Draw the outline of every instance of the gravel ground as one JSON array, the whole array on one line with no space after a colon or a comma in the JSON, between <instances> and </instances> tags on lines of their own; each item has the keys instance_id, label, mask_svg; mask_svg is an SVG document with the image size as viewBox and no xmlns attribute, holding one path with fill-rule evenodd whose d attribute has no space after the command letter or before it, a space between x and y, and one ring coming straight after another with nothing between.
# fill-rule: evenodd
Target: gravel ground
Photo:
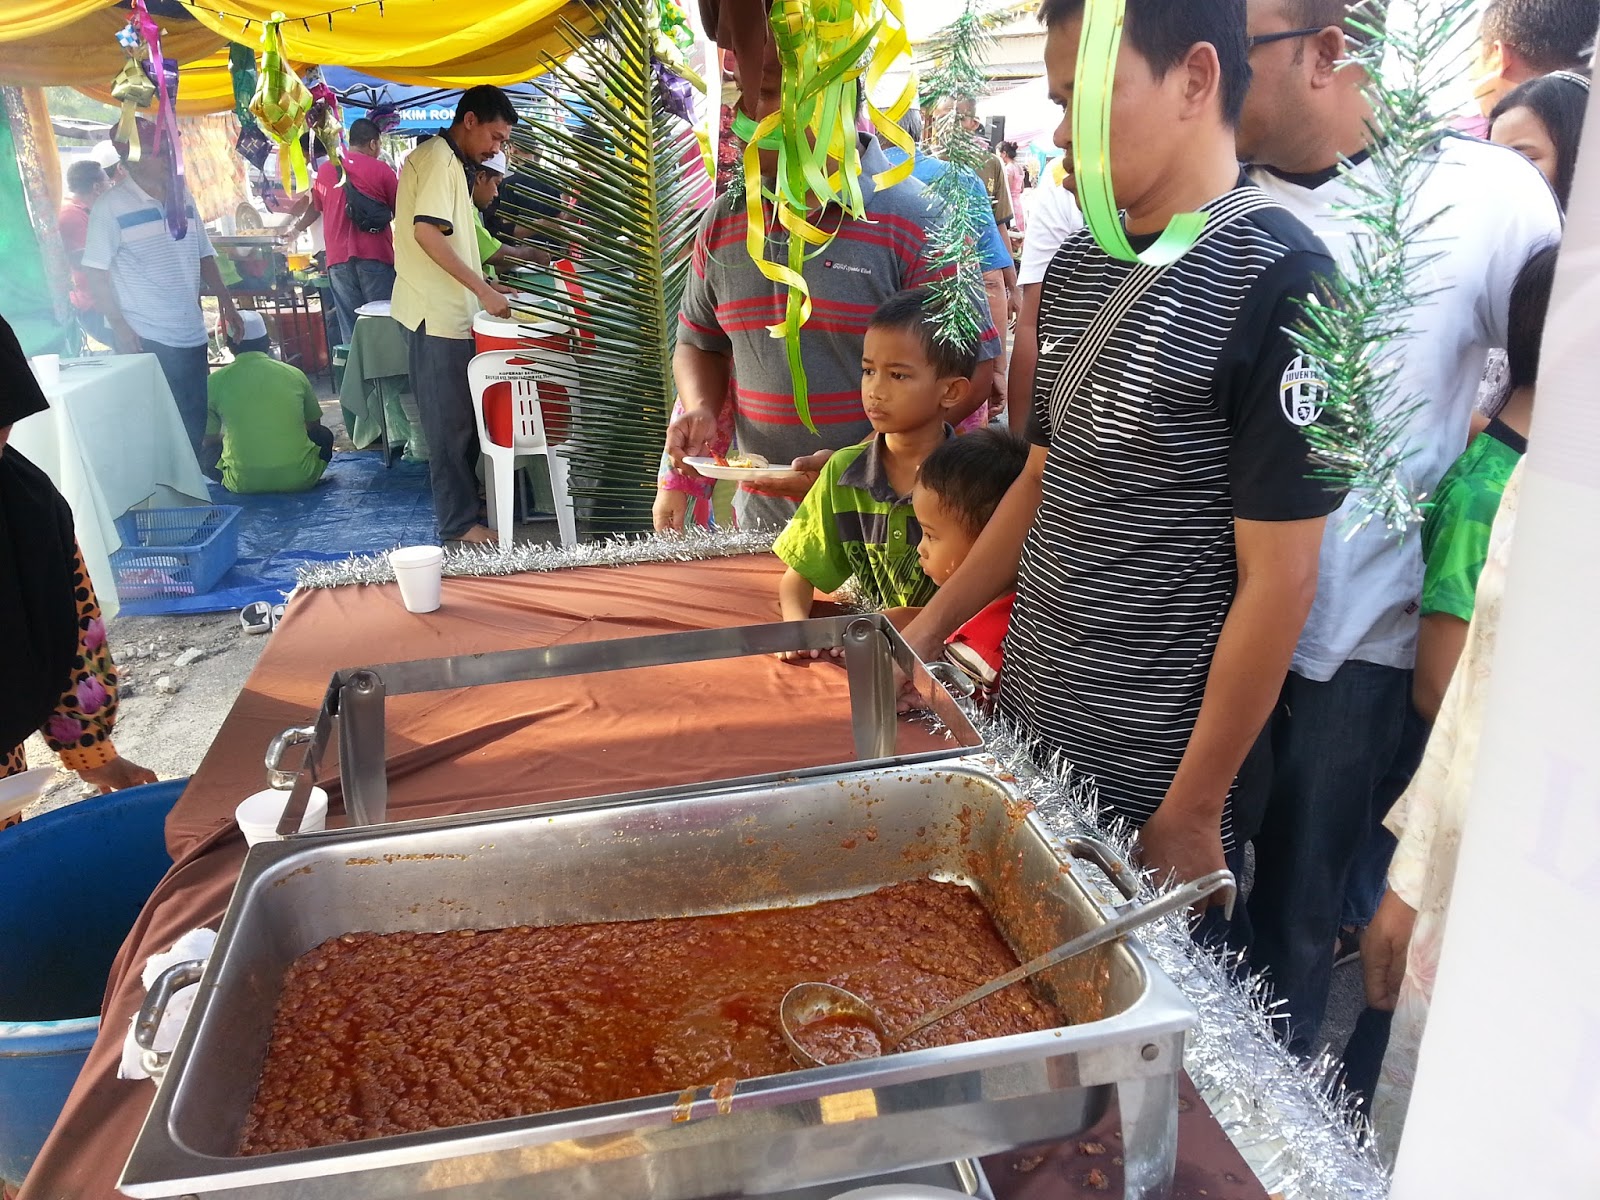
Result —
<instances>
[{"instance_id":1,"label":"gravel ground","mask_svg":"<svg viewBox=\"0 0 1600 1200\"><path fill-rule=\"evenodd\" d=\"M120 754L153 770L162 778L182 777L194 773L270 637L244 635L235 612L190 616L118 617L108 625L108 640L121 677L119 713L114 739ZM93 793L76 775L63 769L38 735L28 741L28 755L31 766L55 765L58 777L42 798L24 812L27 817L71 803ZM201 655L180 668L173 661L191 648ZM157 688L157 680L168 679L178 690L168 695Z\"/></svg>"}]
</instances>

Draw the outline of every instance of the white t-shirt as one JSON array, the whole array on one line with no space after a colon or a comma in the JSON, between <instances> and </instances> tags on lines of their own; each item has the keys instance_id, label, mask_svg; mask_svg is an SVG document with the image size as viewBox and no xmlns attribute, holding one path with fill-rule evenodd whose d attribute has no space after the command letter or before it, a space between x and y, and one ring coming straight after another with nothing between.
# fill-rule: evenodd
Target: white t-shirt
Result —
<instances>
[{"instance_id":1,"label":"white t-shirt","mask_svg":"<svg viewBox=\"0 0 1600 1200\"><path fill-rule=\"evenodd\" d=\"M1418 396L1426 401L1409 428L1408 483L1415 490L1429 493L1466 444L1470 420L1489 349L1505 345L1509 294L1517 274L1533 252L1560 237L1560 217L1552 192L1540 173L1515 150L1450 134L1441 139L1435 163L1417 191L1414 214L1439 214L1416 253L1439 256L1419 272L1417 287L1432 294L1420 302L1406 324L1410 335L1395 346L1403 364L1397 377L1396 401ZM1317 595L1291 665L1296 674L1325 682L1347 661L1358 660L1407 670L1414 665L1422 575L1421 528L1413 525L1400 540L1374 520L1352 536L1349 532L1361 509L1354 495L1330 517L1321 552ZM1349 269L1359 226L1335 209L1352 201L1351 191L1335 170L1310 177L1286 177L1251 167L1251 179L1313 230L1342 269ZM1370 164L1362 161L1353 171L1371 172Z\"/></svg>"},{"instance_id":2,"label":"white t-shirt","mask_svg":"<svg viewBox=\"0 0 1600 1200\"><path fill-rule=\"evenodd\" d=\"M139 337L165 346L189 348L206 344L208 334L199 300L201 284L200 261L215 254L191 196L185 191L188 230L183 240L175 240L167 229L163 205L126 176L97 200L90 214L83 264L87 268L109 271L119 306L130 327Z\"/></svg>"},{"instance_id":3,"label":"white t-shirt","mask_svg":"<svg viewBox=\"0 0 1600 1200\"><path fill-rule=\"evenodd\" d=\"M1018 270L1018 286L1024 286L1042 283L1048 266L1061 246L1070 235L1083 227L1084 221L1071 191L1059 185L1047 185L1034 189L1038 197L1028 213L1020 266Z\"/></svg>"}]
</instances>

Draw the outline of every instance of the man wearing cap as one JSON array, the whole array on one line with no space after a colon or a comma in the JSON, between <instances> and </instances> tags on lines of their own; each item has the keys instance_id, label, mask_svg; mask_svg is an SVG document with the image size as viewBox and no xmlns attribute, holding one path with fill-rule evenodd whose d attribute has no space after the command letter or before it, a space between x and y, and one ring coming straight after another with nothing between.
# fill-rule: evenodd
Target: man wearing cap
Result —
<instances>
[{"instance_id":1,"label":"man wearing cap","mask_svg":"<svg viewBox=\"0 0 1600 1200\"><path fill-rule=\"evenodd\" d=\"M496 204L507 169L507 156L502 152L494 155L479 167L472 186L472 199L477 212L477 243L486 275L496 277L497 271L526 266L547 266L551 260L548 251L533 247L510 247L487 228L487 212Z\"/></svg>"},{"instance_id":2,"label":"man wearing cap","mask_svg":"<svg viewBox=\"0 0 1600 1200\"><path fill-rule=\"evenodd\" d=\"M186 223L182 238L174 236L167 223L165 209L171 187L182 187L171 171L171 148L149 121L138 122L141 153L137 162L127 158L127 146L120 147L126 166L124 177L97 199L91 212L82 264L94 305L108 322L113 347L121 354L150 353L158 358L195 453L199 453L207 420L208 329L199 299L202 288L216 296L226 329L236 329L239 315L218 269L213 248L191 195L183 188L182 207Z\"/></svg>"},{"instance_id":3,"label":"man wearing cap","mask_svg":"<svg viewBox=\"0 0 1600 1200\"><path fill-rule=\"evenodd\" d=\"M480 449L467 369L474 352L472 322L480 308L496 316L510 315L505 293L485 278L476 237L476 217L469 186L482 163L501 151L518 116L505 93L487 84L464 91L451 126L415 149L404 163L399 178L394 235L396 276L391 315L407 330L411 383L430 450L430 479L440 540L483 545L496 537L479 519L477 465Z\"/></svg>"},{"instance_id":4,"label":"man wearing cap","mask_svg":"<svg viewBox=\"0 0 1600 1200\"><path fill-rule=\"evenodd\" d=\"M121 155L116 144L109 140L96 143L89 153L89 157L101 167L105 173L109 185L116 185L126 174Z\"/></svg>"},{"instance_id":5,"label":"man wearing cap","mask_svg":"<svg viewBox=\"0 0 1600 1200\"><path fill-rule=\"evenodd\" d=\"M319 481L332 454L333 432L321 424L321 411L309 379L301 370L272 358L265 324L258 312L240 312L240 337L229 342L235 362L210 374L208 410L203 458L209 475L220 480L229 491L241 494L305 492Z\"/></svg>"}]
</instances>

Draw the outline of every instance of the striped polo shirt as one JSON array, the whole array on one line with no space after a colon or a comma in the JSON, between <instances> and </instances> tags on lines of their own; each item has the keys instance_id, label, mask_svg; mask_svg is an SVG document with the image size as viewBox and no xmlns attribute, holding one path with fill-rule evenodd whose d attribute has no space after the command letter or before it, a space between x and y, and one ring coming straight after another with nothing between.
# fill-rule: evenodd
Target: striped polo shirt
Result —
<instances>
[{"instance_id":1,"label":"striped polo shirt","mask_svg":"<svg viewBox=\"0 0 1600 1200\"><path fill-rule=\"evenodd\" d=\"M925 606L937 589L923 571L917 550L922 535L909 498L895 492L882 457L882 434L865 444L847 447L831 457L795 515L773 547L774 554L820 590L832 593L853 577L865 601L885 607Z\"/></svg>"},{"instance_id":2,"label":"striped polo shirt","mask_svg":"<svg viewBox=\"0 0 1600 1200\"><path fill-rule=\"evenodd\" d=\"M820 433L807 431L796 413L785 340L771 337L767 326L784 321L788 291L762 274L746 251L747 217L742 197L725 193L709 210L694 244L691 271L682 301L678 337L689 345L732 357L735 388L735 427L739 449L781 465L824 448L837 450L860 442L872 431L861 406L861 358L864 335L872 313L891 295L936 279L928 262L928 232L936 223L934 204L914 178L880 191L871 176L890 167L875 140L863 134L861 186L865 197L866 219L853 219L834 208L813 219L822 229L838 232L829 245L810 256L802 272L813 298L813 316L799 333L812 418ZM795 514L795 502L745 489L735 499L741 525L782 525ZM776 223L769 205L766 252L771 261L787 262L789 233ZM999 341L982 308L986 335L978 357L984 361L998 355Z\"/></svg>"},{"instance_id":3,"label":"striped polo shirt","mask_svg":"<svg viewBox=\"0 0 1600 1200\"><path fill-rule=\"evenodd\" d=\"M1300 320L1299 302L1332 267L1322 244L1288 212L1273 206L1238 216L1163 271L1107 334L1103 350L1075 389L1056 386L1070 352L1097 334L1096 317L1131 272L1151 270L1106 255L1086 229L1070 236L1047 269L1040 296L1038 367L1030 439L1048 448L1041 504L1024 544L1016 603L1005 650L1001 709L1098 784L1100 800L1137 826L1153 815L1168 790L1195 725L1220 631L1237 589L1234 521L1284 521L1322 517L1337 507L1341 496L1311 478L1304 429L1321 411L1308 399L1297 349L1284 330ZM1224 845L1232 847L1231 802L1223 822ZM1206 207L1239 202L1241 187Z\"/></svg>"},{"instance_id":4,"label":"striped polo shirt","mask_svg":"<svg viewBox=\"0 0 1600 1200\"><path fill-rule=\"evenodd\" d=\"M96 201L91 213L82 263L86 268L109 271L120 308L129 325L140 338L170 347L195 347L207 342L207 330L199 301L201 260L215 253L191 195L185 192L188 231L180 241L167 230L162 203L149 195L127 174Z\"/></svg>"}]
</instances>

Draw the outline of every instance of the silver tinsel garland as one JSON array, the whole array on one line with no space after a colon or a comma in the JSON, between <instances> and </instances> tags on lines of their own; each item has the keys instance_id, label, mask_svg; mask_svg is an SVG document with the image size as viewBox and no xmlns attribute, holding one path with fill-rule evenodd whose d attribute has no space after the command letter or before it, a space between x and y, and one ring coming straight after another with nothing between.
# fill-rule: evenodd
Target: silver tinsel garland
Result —
<instances>
[{"instance_id":1,"label":"silver tinsel garland","mask_svg":"<svg viewBox=\"0 0 1600 1200\"><path fill-rule=\"evenodd\" d=\"M778 532L774 530L707 530L695 527L678 536L634 538L616 536L567 548L543 544L519 544L503 552L493 548L466 548L445 550L443 572L446 577L483 577L545 572L582 567L614 567L667 562L686 562L769 552ZM304 568L297 574L299 588L327 588L358 584L394 583L394 575L386 554L375 554Z\"/></svg>"},{"instance_id":2,"label":"silver tinsel garland","mask_svg":"<svg viewBox=\"0 0 1600 1200\"><path fill-rule=\"evenodd\" d=\"M1289 1052L1274 1033L1270 1004L1258 979L1244 979L1234 964L1193 943L1181 913L1147 928L1138 935L1162 969L1178 985L1199 1012L1199 1023L1186 1044L1185 1067L1213 1114L1269 1191L1300 1200L1382 1200L1389 1195L1389 1180L1370 1144L1354 1103L1335 1082L1336 1064L1326 1056L1305 1064ZM1033 744L1008 723L979 715L973 718L999 771L1012 775L1046 827L1057 836L1088 833L1105 841L1128 861L1133 861L1134 830L1119 819L1109 820L1099 809L1095 787L1058 758L1041 769ZM1147 882L1145 899L1158 894Z\"/></svg>"},{"instance_id":3,"label":"silver tinsel garland","mask_svg":"<svg viewBox=\"0 0 1600 1200\"><path fill-rule=\"evenodd\" d=\"M1194 944L1180 915L1143 929L1140 937L1162 970L1178 984L1200 1015L1184 1056L1186 1069L1219 1123L1268 1190L1298 1200L1386 1200L1390 1185L1349 1099L1335 1083L1335 1066L1326 1056L1308 1064L1289 1054L1275 1034L1269 1002L1257 980L1240 980L1233 964ZM495 576L583 567L695 561L767 552L775 539L775 531L694 530L680 536L633 539L618 537L568 548L539 545L518 546L503 554L489 548L446 551L443 573L454 577ZM997 772L1012 775L1046 827L1059 837L1085 832L1103 840L1132 862L1134 830L1100 812L1094 787L1058 758L1041 768L1036 746L1014 727L997 719L971 714ZM379 554L302 570L299 585L318 588L393 582L386 555ZM1147 899L1157 894L1147 883Z\"/></svg>"}]
</instances>

